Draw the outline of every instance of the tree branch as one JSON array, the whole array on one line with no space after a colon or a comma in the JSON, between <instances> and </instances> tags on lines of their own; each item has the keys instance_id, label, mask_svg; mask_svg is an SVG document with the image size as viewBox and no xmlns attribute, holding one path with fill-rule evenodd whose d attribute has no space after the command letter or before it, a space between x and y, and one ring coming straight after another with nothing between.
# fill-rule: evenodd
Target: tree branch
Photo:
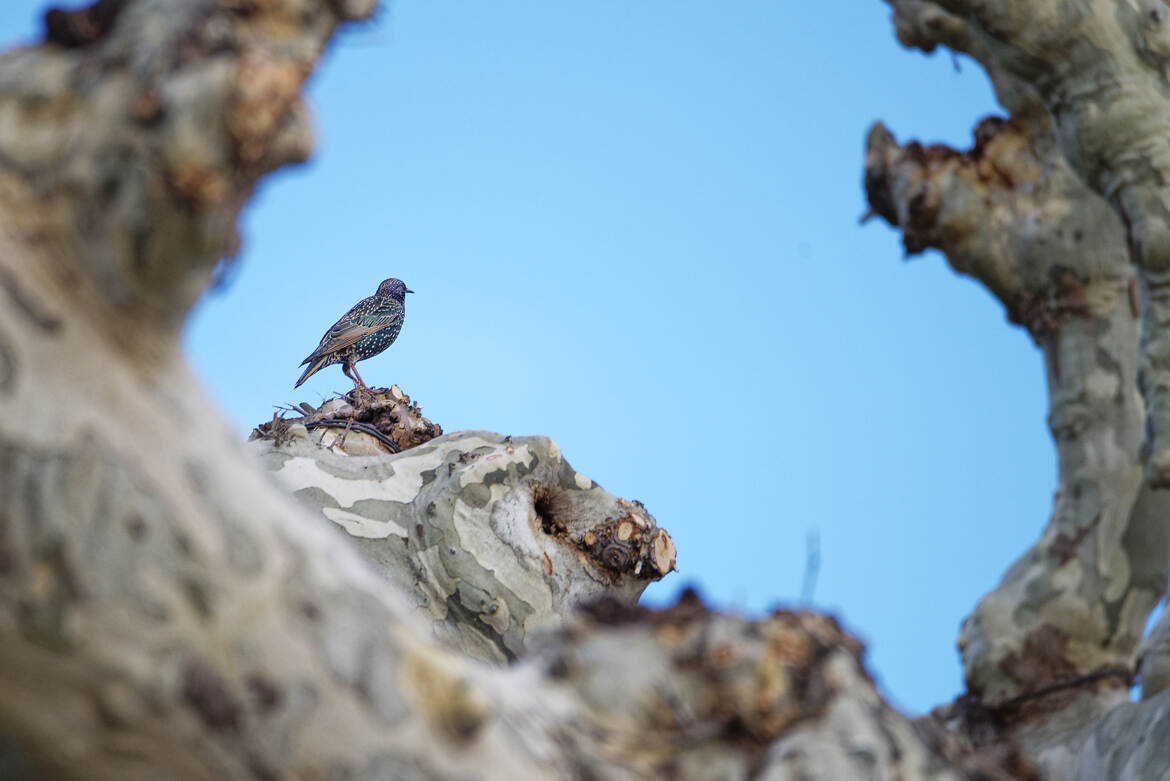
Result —
<instances>
[{"instance_id":1,"label":"tree branch","mask_svg":"<svg viewBox=\"0 0 1170 781\"><path fill-rule=\"evenodd\" d=\"M616 498L568 466L556 444L544 437L506 437L485 432L464 432L435 439L393 457L372 453L359 434L338 432L318 437L295 425L281 444L272 439L255 445L270 470L303 504L339 526L397 589L427 616L438 636L463 652L479 658L501 662L519 657L534 634L557 626L578 607L605 597L633 606L647 585L674 570L674 543L640 504Z\"/></svg>"},{"instance_id":2,"label":"tree branch","mask_svg":"<svg viewBox=\"0 0 1170 781\"><path fill-rule=\"evenodd\" d=\"M1167 10L1162 3L1119 4L1102 0L1046 0L1024 4L1003 0L938 0L937 6L962 19L997 68L1034 89L1050 112L1065 157L1090 187L1108 199L1124 220L1129 251L1139 268L1147 302L1141 349L1142 365L1141 387L1147 404L1151 433L1149 465L1151 485L1158 488L1170 486L1170 309L1170 155L1165 140L1170 121L1170 103L1163 92L1170 45Z\"/></svg>"},{"instance_id":3,"label":"tree branch","mask_svg":"<svg viewBox=\"0 0 1170 781\"><path fill-rule=\"evenodd\" d=\"M300 87L338 21L370 13L362 0L108 0L87 10L52 15L49 43L0 56L0 286L11 306L0 306L0 758L51 777L92 779L221 778L562 777L710 776L713 767L744 776L901 774L908 778L962 778L964 768L1002 765L930 740L882 702L860 663L860 646L822 616L785 613L755 622L708 612L691 598L666 613L642 612L613 599L566 627L561 612L602 592L632 601L647 580L673 567L673 544L642 506L614 498L570 469L549 440L465 433L430 440L428 425L399 410L384 435L404 452L386 457L381 439L356 430L290 428L281 442L238 443L203 396L178 352L177 328L219 259L236 246L234 219L259 175L309 153ZM540 644L506 668L472 659L515 656ZM332 420L360 418L341 404ZM359 478L362 466L386 479Z\"/></svg>"},{"instance_id":4,"label":"tree branch","mask_svg":"<svg viewBox=\"0 0 1170 781\"><path fill-rule=\"evenodd\" d=\"M1166 567L1165 497L1141 489L1142 404L1135 385L1139 317L1119 222L1107 205L1078 181L1049 139L1035 140L1014 123L991 119L981 122L972 151L961 154L944 147L899 146L880 124L871 131L866 161L866 188L874 210L901 229L909 252L938 246L956 271L977 278L1005 305L1009 319L1026 327L1045 355L1050 398L1049 424L1057 447L1059 482L1052 518L1039 543L1011 568L998 588L986 597L966 623L960 640L968 688L990 706L1105 670L1130 669L1146 617L1163 592ZM1127 687L1124 679L1094 680L1094 686Z\"/></svg>"},{"instance_id":5,"label":"tree branch","mask_svg":"<svg viewBox=\"0 0 1170 781\"><path fill-rule=\"evenodd\" d=\"M1112 45L1088 46L1088 40L1134 10L1082 13L1089 3L969 3L890 0L901 42L927 50L941 44L972 55L987 69L1002 103L1014 112L1010 122L984 120L969 153L896 145L884 127L871 131L867 163L867 191L875 211L903 230L908 250L939 247L956 270L981 280L1004 304L1011 320L1025 326L1044 353L1050 393L1050 427L1058 449L1059 482L1052 519L1037 545L1020 559L966 621L960 642L968 686L978 708L957 703L936 716L963 733L991 725L979 740L1014 734L1044 772L1054 778L1142 778L1146 739L1165 727L1159 642L1153 637L1143 651L1144 704L1130 705L1125 698L1146 616L1166 587L1169 505L1157 467L1143 480L1144 410L1135 382L1140 352L1144 378L1150 378L1151 345L1167 337L1156 296L1146 295L1144 330L1139 338L1137 320L1144 306L1127 259L1134 252L1132 224L1106 214L1105 202L1080 182L1082 174L1129 219L1123 197L1093 182L1106 162L1085 163L1083 126L1070 137L1068 107L1053 102L1055 80L1087 101L1072 113L1105 111L1102 92L1086 88L1104 74L1084 57L1113 58ZM1141 722L1143 729L1118 733L1117 724ZM1148 291L1151 265L1137 255ZM1101 145L1108 134L1106 122L1092 131ZM1121 148L1124 129L1108 141ZM1156 408L1150 421L1158 437Z\"/></svg>"}]
</instances>

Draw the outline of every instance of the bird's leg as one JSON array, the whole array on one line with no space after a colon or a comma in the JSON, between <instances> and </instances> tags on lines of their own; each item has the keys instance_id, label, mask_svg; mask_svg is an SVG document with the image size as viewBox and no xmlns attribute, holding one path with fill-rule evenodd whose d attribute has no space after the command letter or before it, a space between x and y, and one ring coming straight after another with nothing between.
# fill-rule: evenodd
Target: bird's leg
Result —
<instances>
[{"instance_id":1,"label":"bird's leg","mask_svg":"<svg viewBox=\"0 0 1170 781\"><path fill-rule=\"evenodd\" d=\"M342 361L343 372L355 383L355 387L359 400L364 392L372 394L357 372L356 367L351 361Z\"/></svg>"},{"instance_id":2,"label":"bird's leg","mask_svg":"<svg viewBox=\"0 0 1170 781\"><path fill-rule=\"evenodd\" d=\"M365 384L361 377L356 368L356 364L351 364L351 370L359 386L368 391L371 390Z\"/></svg>"}]
</instances>

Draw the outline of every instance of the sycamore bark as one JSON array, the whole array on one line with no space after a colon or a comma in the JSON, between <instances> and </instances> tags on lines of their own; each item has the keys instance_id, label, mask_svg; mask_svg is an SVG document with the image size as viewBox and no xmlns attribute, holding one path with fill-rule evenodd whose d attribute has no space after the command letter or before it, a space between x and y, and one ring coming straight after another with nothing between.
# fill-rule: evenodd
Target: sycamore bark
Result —
<instances>
[{"instance_id":1,"label":"sycamore bark","mask_svg":"<svg viewBox=\"0 0 1170 781\"><path fill-rule=\"evenodd\" d=\"M551 441L466 432L441 437L411 416L395 388L380 394L377 409L345 402L269 428L270 438L242 444L217 417L179 353L178 328L221 258L236 251L235 218L260 175L310 154L311 139L300 89L337 25L372 13L364 0L103 0L90 8L48 15L46 43L0 55L0 515L0 769L10 776L92 779L729 777L957 779L1027 773L1018 753L973 754L936 727L913 725L882 702L863 667L860 645L823 616L782 612L755 622L710 612L692 596L666 612L632 606L645 583L674 566L673 542L642 506L612 497L568 466Z\"/></svg>"},{"instance_id":2,"label":"sycamore bark","mask_svg":"<svg viewBox=\"0 0 1170 781\"><path fill-rule=\"evenodd\" d=\"M900 147L881 125L870 131L865 178L872 210L900 229L908 252L940 248L953 268L980 281L1003 303L1010 321L1026 328L1044 356L1050 397L1049 423L1058 454L1058 487L1049 524L1035 546L1016 562L965 622L959 641L969 694L934 716L979 744L1014 738L1047 778L1169 778L1165 620L1139 648L1148 613L1165 592L1170 549L1167 442L1167 314L1163 258L1170 256L1158 201L1165 196L1156 182L1168 136L1155 130L1170 108L1162 89L1158 50L1165 7L1160 3L1031 2L1027 3L888 0L901 43L929 51L940 45L972 56L985 68L1009 119L984 119L968 152L911 144ZM1128 703L1127 688L1140 672L1144 702Z\"/></svg>"},{"instance_id":3,"label":"sycamore bark","mask_svg":"<svg viewBox=\"0 0 1170 781\"><path fill-rule=\"evenodd\" d=\"M874 211L902 229L909 251L938 246L957 270L981 280L1044 352L1061 487L1046 531L966 620L961 643L969 696L913 724L883 704L863 666L861 646L827 617L783 611L756 621L710 612L693 595L658 613L633 606L644 585L675 567L674 542L642 505L615 498L570 467L552 441L464 431L444 436L395 388L270 424L253 443L240 443L218 419L180 356L177 331L221 258L236 251L235 218L258 178L312 150L301 87L337 25L372 13L368 0L104 0L87 9L49 14L46 43L0 56L0 575L0 769L12 776L100 779L179 778L1035 778L1144 779L1170 775L1169 618L1138 648L1144 618L1165 589L1170 438L1170 283L1164 197L1161 4L892 2L903 43L968 51L986 67L1010 118L983 123L969 152L897 144L883 127L871 132L866 186ZM1127 683L1140 668L1145 700L1127 703Z\"/></svg>"}]
</instances>

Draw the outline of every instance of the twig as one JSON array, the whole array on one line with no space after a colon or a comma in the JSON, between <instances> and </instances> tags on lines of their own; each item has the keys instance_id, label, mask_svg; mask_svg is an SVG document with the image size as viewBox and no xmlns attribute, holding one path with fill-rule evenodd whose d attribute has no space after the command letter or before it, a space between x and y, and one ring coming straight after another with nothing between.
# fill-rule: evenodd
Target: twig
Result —
<instances>
[{"instance_id":1,"label":"twig","mask_svg":"<svg viewBox=\"0 0 1170 781\"><path fill-rule=\"evenodd\" d=\"M806 555L804 575L801 597L802 604L808 605L812 603L820 565L820 555L819 532L814 528L809 531L806 540Z\"/></svg>"},{"instance_id":2,"label":"twig","mask_svg":"<svg viewBox=\"0 0 1170 781\"><path fill-rule=\"evenodd\" d=\"M1108 678L1116 678L1128 687L1133 685L1135 675L1131 669L1123 667L1111 667L1074 678L1053 683L1035 690L1025 692L1002 702L991 706L985 706L994 711L1001 712L1015 709L1028 702L1057 692L1090 684Z\"/></svg>"}]
</instances>

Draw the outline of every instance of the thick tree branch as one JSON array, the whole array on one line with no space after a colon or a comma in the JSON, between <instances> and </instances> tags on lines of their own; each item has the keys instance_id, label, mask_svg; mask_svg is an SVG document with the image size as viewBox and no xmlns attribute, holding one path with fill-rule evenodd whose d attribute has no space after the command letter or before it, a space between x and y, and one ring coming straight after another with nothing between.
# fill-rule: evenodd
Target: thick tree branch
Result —
<instances>
[{"instance_id":1,"label":"thick tree branch","mask_svg":"<svg viewBox=\"0 0 1170 781\"><path fill-rule=\"evenodd\" d=\"M885 0L893 9L893 21L898 39L904 46L931 53L939 46L944 46L957 53L967 54L977 61L987 72L999 103L1009 112L1014 122L1026 129L1033 138L1043 138L1051 132L1051 120L1040 96L1027 82L1017 78L997 62L975 29L962 18L948 12L930 0Z\"/></svg>"},{"instance_id":2,"label":"thick tree branch","mask_svg":"<svg viewBox=\"0 0 1170 781\"><path fill-rule=\"evenodd\" d=\"M647 579L673 566L673 545L640 505L613 498L569 468L550 441L471 433L430 440L430 429L399 409L397 420L367 421L339 404L335 417L372 426L404 452L384 457L382 438L352 427L291 428L275 440L243 446L217 418L178 354L177 327L222 255L235 249L234 218L260 174L309 152L300 87L337 22L369 13L362 0L106 0L89 10L50 17L50 43L0 56L0 293L10 305L0 306L0 758L52 777L98 779L574 777L710 776L713 767L739 776L832 778L870 773L953 779L1019 769L1001 757L982 757L915 728L881 702L863 669L858 645L822 616L784 613L756 622L710 613L690 600L666 613L642 612L615 600L561 631L559 611L603 592L631 602ZM547 627L538 652L507 667L484 664L450 645L493 660L520 654ZM381 481L358 478L361 467L380 472Z\"/></svg>"},{"instance_id":3,"label":"thick tree branch","mask_svg":"<svg viewBox=\"0 0 1170 781\"><path fill-rule=\"evenodd\" d=\"M1130 49L1166 9L1096 3L980 3L889 0L901 42L929 51L939 44L970 54L986 68L1001 102L1014 112L1010 123L981 124L971 153L897 145L883 128L870 133L866 185L875 210L903 230L908 249L938 246L957 270L980 279L1006 306L1010 319L1026 326L1045 354L1051 402L1050 424L1057 447L1060 480L1052 520L1038 544L1015 564L965 623L961 645L970 697L937 714L953 728L988 739L1012 733L1051 778L1146 778L1155 760L1147 744L1167 729L1163 630L1153 634L1141 651L1144 704L1129 704L1124 692L1135 668L1136 645L1150 608L1165 590L1170 509L1158 465L1159 403L1155 387L1163 371L1156 346L1166 339L1167 316L1158 300L1157 236L1144 249L1135 240L1135 194L1150 184L1137 175L1123 187L1101 186L1107 178L1153 165L1161 152L1142 163L1145 147L1125 152L1139 102L1154 116L1167 109L1146 83L1122 100L1114 90L1145 78ZM1154 459L1143 481L1144 411L1135 387L1139 357L1154 439ZM1111 219L1080 177L1107 196L1124 220ZM1138 295L1127 260L1136 258L1147 295ZM1145 316L1140 339L1135 324L1140 312Z\"/></svg>"},{"instance_id":4,"label":"thick tree branch","mask_svg":"<svg viewBox=\"0 0 1170 781\"><path fill-rule=\"evenodd\" d=\"M568 465L556 444L544 437L505 437L485 432L463 432L436 439L395 456L371 453L361 434L334 429L319 436L295 425L281 445L271 441L256 443L268 468L305 504L340 526L392 584L428 617L439 636L471 656L500 662L516 658L524 651L533 633L556 627L579 606L607 597L632 606L646 586L674 569L674 543L640 504L615 498Z\"/></svg>"},{"instance_id":5,"label":"thick tree branch","mask_svg":"<svg viewBox=\"0 0 1170 781\"><path fill-rule=\"evenodd\" d=\"M1143 394L1147 402L1151 433L1149 465L1151 483L1156 487L1170 486L1170 329L1170 169L1170 103L1165 94L1166 68L1170 58L1169 9L1161 1L1120 3L1103 0L1046 0L1021 4L1010 0L938 0L937 5L962 20L995 66L988 74L1005 73L1035 90L1052 116L1064 155L1082 178L1116 208L1124 221L1130 253L1139 267L1147 301L1141 351Z\"/></svg>"},{"instance_id":6,"label":"thick tree branch","mask_svg":"<svg viewBox=\"0 0 1170 781\"><path fill-rule=\"evenodd\" d=\"M361 19L371 12L373 1L346 3L231 2L170 0L157 3L107 3L70 15L50 15L50 44L6 53L0 61L0 150L7 210L26 199L39 207L8 228L21 239L55 243L66 287L84 287L82 298L119 316L102 318L125 344L151 343L161 328L169 341L205 285L218 259L236 250L235 217L258 177L286 163L305 160L311 148L311 135L299 91L339 19Z\"/></svg>"},{"instance_id":7,"label":"thick tree branch","mask_svg":"<svg viewBox=\"0 0 1170 781\"><path fill-rule=\"evenodd\" d=\"M1162 593L1167 565L1165 516L1170 504L1153 492L1142 490L1143 409L1135 384L1139 314L1134 277L1125 253L1121 224L1107 205L1079 182L1048 138L1036 140L1012 122L985 120L977 129L974 149L964 155L943 147L899 146L881 125L871 130L866 161L866 187L874 210L901 229L909 251L938 246L957 271L977 278L1004 303L1010 320L1024 325L1044 352L1050 395L1050 426L1057 448L1060 481L1051 520L1039 543L1011 568L998 588L984 599L966 624L960 641L968 687L989 706L1013 701L1080 678L1093 687L1126 688L1146 617ZM1050 696L1046 703L1030 702L1024 713L1057 707ZM1120 673L1095 678L1102 670Z\"/></svg>"}]
</instances>

